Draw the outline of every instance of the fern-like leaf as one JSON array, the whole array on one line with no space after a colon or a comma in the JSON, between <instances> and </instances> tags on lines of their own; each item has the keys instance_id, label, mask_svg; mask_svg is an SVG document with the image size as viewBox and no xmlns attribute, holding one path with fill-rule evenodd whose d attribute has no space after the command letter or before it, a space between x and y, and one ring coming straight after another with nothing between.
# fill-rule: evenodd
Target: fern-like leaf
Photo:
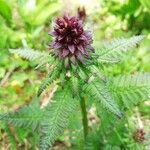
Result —
<instances>
[{"instance_id":1,"label":"fern-like leaf","mask_svg":"<svg viewBox=\"0 0 150 150\"><path fill-rule=\"evenodd\" d=\"M43 112L40 108L39 104L35 102L27 106L25 106L17 111L16 112L12 112L4 114L0 114L0 120L5 122L8 123L12 124L17 127L20 127L29 128L33 130L34 130L39 126L40 122L41 121L43 116Z\"/></svg>"},{"instance_id":2,"label":"fern-like leaf","mask_svg":"<svg viewBox=\"0 0 150 150\"><path fill-rule=\"evenodd\" d=\"M41 129L40 146L39 144L40 150L47 150L49 146L51 146L58 136L60 134L61 134L64 129L67 125L70 114L73 112L76 106L76 100L72 98L72 95L70 91L70 87L66 87L57 91L54 96L53 99L52 104L49 104L49 106L47 106L45 116L47 118L43 123L42 121Z\"/></svg>"},{"instance_id":3,"label":"fern-like leaf","mask_svg":"<svg viewBox=\"0 0 150 150\"><path fill-rule=\"evenodd\" d=\"M79 91L79 85L78 80L76 76L72 75L71 77L72 91L74 97L78 95Z\"/></svg>"},{"instance_id":4,"label":"fern-like leaf","mask_svg":"<svg viewBox=\"0 0 150 150\"><path fill-rule=\"evenodd\" d=\"M23 49L9 49L10 52L14 54L16 54L25 59L32 61L38 59L39 59L48 55L49 55L49 54L42 52L33 50L31 49L25 48Z\"/></svg>"},{"instance_id":5,"label":"fern-like leaf","mask_svg":"<svg viewBox=\"0 0 150 150\"><path fill-rule=\"evenodd\" d=\"M104 82L96 79L90 83L88 83L85 87L85 93L86 91L87 95L92 96L95 100L99 101L102 106L107 110L115 115L120 118L122 117L122 115L119 109L118 108L118 107L113 98L111 95L111 94L108 88Z\"/></svg>"},{"instance_id":6,"label":"fern-like leaf","mask_svg":"<svg viewBox=\"0 0 150 150\"><path fill-rule=\"evenodd\" d=\"M102 147L101 143L100 142L102 141L98 140L100 137L99 132L96 130L97 131L93 130L95 131L91 131L88 135L85 142L84 149L87 150L97 150L101 147Z\"/></svg>"},{"instance_id":7,"label":"fern-like leaf","mask_svg":"<svg viewBox=\"0 0 150 150\"><path fill-rule=\"evenodd\" d=\"M119 97L122 100L126 107L129 108L134 105L136 105L140 102L144 100L148 100L150 97L150 73L136 73L138 74L129 75L125 75L121 76L121 75L117 77L114 77L110 83L109 81L110 92L111 90L115 98Z\"/></svg>"},{"instance_id":8,"label":"fern-like leaf","mask_svg":"<svg viewBox=\"0 0 150 150\"><path fill-rule=\"evenodd\" d=\"M120 38L116 39L109 43L105 44L103 48L98 51L97 50L98 57L99 55L98 59L100 62L107 63L117 63L122 58L122 54L127 51L131 48L133 48L145 37L141 35L139 36L134 36L128 39L124 38Z\"/></svg>"},{"instance_id":9,"label":"fern-like leaf","mask_svg":"<svg viewBox=\"0 0 150 150\"><path fill-rule=\"evenodd\" d=\"M45 89L53 82L60 76L60 71L61 69L57 64L53 69L48 75L42 82L39 88L37 96L40 96Z\"/></svg>"},{"instance_id":10,"label":"fern-like leaf","mask_svg":"<svg viewBox=\"0 0 150 150\"><path fill-rule=\"evenodd\" d=\"M5 128L5 130L7 134L9 141L11 145L11 147L13 150L17 150L17 143L14 137L14 136L11 131L8 125L6 123Z\"/></svg>"}]
</instances>

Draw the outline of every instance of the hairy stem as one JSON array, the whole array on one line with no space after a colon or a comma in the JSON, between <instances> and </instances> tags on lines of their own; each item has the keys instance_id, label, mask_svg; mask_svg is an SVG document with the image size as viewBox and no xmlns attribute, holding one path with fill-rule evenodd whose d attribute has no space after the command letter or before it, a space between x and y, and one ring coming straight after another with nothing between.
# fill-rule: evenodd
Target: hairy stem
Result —
<instances>
[{"instance_id":1,"label":"hairy stem","mask_svg":"<svg viewBox=\"0 0 150 150\"><path fill-rule=\"evenodd\" d=\"M87 113L86 109L85 98L82 97L80 100L80 103L82 115L82 120L83 126L84 136L85 141L88 133L88 124Z\"/></svg>"}]
</instances>

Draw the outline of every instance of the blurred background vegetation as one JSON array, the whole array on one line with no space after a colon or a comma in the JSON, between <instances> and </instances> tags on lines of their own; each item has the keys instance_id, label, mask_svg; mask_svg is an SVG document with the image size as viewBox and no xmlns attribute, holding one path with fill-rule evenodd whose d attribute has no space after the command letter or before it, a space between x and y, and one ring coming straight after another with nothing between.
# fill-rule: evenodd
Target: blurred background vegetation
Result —
<instances>
[{"instance_id":1,"label":"blurred background vegetation","mask_svg":"<svg viewBox=\"0 0 150 150\"><path fill-rule=\"evenodd\" d=\"M105 40L110 40L117 37L129 37L133 35L141 34L146 36L142 43L136 49L125 56L124 61L114 65L104 68L105 75L113 74L114 76L120 74L134 73L137 71L141 71L150 72L150 0L75 0L77 1L69 0L0 0L0 112L5 112L9 110L15 110L24 105L30 102L33 96L36 92L41 81L45 75L46 70L42 70L37 72L34 68L35 64L27 62L16 55L9 55L9 48L29 47L41 51L48 51L48 44L51 39L48 34L52 24L52 20L57 16L67 13L76 16L78 7L85 7L86 15L85 26L93 31L94 41L93 45L98 49ZM106 150L113 149L115 150L122 149L140 150L145 149L150 150L150 103L147 102L138 106L132 111L127 112L126 117L127 115L126 121L117 125L113 133L107 136L106 143ZM13 150L17 146L19 150L30 149L36 149L36 135L20 129L16 129L14 136L14 129L8 127L4 124L0 123L0 150ZM71 133L69 133L74 135L72 139L68 138L68 131L61 137L59 139L54 146L54 149L71 149L80 150L79 145L82 144L81 133L77 130L82 124L77 123L80 118L80 114L77 116L73 116L72 122L70 126ZM134 138L134 135L140 126L144 126L145 138L144 144L140 142ZM96 125L96 117L93 109L89 111L89 117L90 123ZM92 137L101 136L100 141L103 136L100 132L93 131ZM95 140L95 150L97 150L97 140ZM76 146L75 143L79 143Z\"/></svg>"}]
</instances>

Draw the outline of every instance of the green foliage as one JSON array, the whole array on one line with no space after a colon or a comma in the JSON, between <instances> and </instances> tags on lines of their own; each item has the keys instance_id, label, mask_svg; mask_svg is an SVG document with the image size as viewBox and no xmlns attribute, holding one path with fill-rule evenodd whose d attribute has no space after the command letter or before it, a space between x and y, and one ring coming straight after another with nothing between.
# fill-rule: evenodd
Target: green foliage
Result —
<instances>
[{"instance_id":1,"label":"green foliage","mask_svg":"<svg viewBox=\"0 0 150 150\"><path fill-rule=\"evenodd\" d=\"M45 56L45 57L49 54L47 54L43 52L35 51L31 49L26 48L24 49L10 49L10 52L16 54L17 54L23 58L27 59L28 60L33 61L37 59L40 60Z\"/></svg>"},{"instance_id":2,"label":"green foliage","mask_svg":"<svg viewBox=\"0 0 150 150\"><path fill-rule=\"evenodd\" d=\"M37 95L40 96L41 94L48 86L49 85L57 79L58 79L59 75L60 77L61 69L59 65L55 65L57 66L54 66L53 70L51 70L51 71L48 75L42 82L39 88Z\"/></svg>"},{"instance_id":3,"label":"green foliage","mask_svg":"<svg viewBox=\"0 0 150 150\"><path fill-rule=\"evenodd\" d=\"M28 7L28 6L30 2L28 1L24 1L24 0L21 2L18 0L19 10L19 12L21 16L26 23L31 25L32 26L36 26L43 25L47 20L51 16L59 10L60 10L61 6L57 1L47 1L39 0L37 4L32 4L32 6L29 10ZM35 6L36 5L36 8Z\"/></svg>"},{"instance_id":4,"label":"green foliage","mask_svg":"<svg viewBox=\"0 0 150 150\"><path fill-rule=\"evenodd\" d=\"M109 83L108 87L112 88L110 89L115 97L116 98L118 98L122 100L125 106L125 107L129 108L134 105L136 105L140 102L144 100L148 100L150 97L150 74L148 73L138 73L131 75L127 75L121 76L121 75L112 79L112 82Z\"/></svg>"},{"instance_id":5,"label":"green foliage","mask_svg":"<svg viewBox=\"0 0 150 150\"><path fill-rule=\"evenodd\" d=\"M67 125L68 121L68 118L70 115L75 109L77 104L77 100L73 99L72 95L70 92L70 87L66 86L63 89L61 88L56 92L54 98L53 96L53 101L47 106L45 114L46 118L50 118L48 120L46 119L43 123L42 121L41 130L40 146L39 144L40 150L47 150L50 144L52 146L53 143L56 139L62 132Z\"/></svg>"},{"instance_id":6,"label":"green foliage","mask_svg":"<svg viewBox=\"0 0 150 150\"><path fill-rule=\"evenodd\" d=\"M141 34L145 29L148 30L150 29L150 26L148 21L150 16L149 1L147 0L138 0L130 1L132 0L127 0L122 3L121 4L119 0L114 0L110 1L103 1L104 14L105 14L104 16L110 20L111 25L109 24L107 25L111 28L112 26L112 30L110 31L113 31L115 35L117 34L116 31L118 32L115 28L115 24L116 26L119 22L124 24L122 25L125 25L125 28L123 29L122 27L120 28L126 31L131 31L132 33ZM114 19L111 18L112 14L115 15L115 18L116 20L114 25ZM105 10L106 6L108 11ZM105 25L107 24L106 22ZM112 19L112 23L111 21Z\"/></svg>"},{"instance_id":7,"label":"green foliage","mask_svg":"<svg viewBox=\"0 0 150 150\"><path fill-rule=\"evenodd\" d=\"M33 130L35 130L39 125L44 113L43 112L40 108L37 102L33 102L34 103L29 104L29 106L25 106L22 108L21 108L15 112L5 113L7 114L1 114L0 116L0 120L1 120L7 123L12 124L17 127L29 128ZM35 100L37 101L37 99Z\"/></svg>"},{"instance_id":8,"label":"green foliage","mask_svg":"<svg viewBox=\"0 0 150 150\"><path fill-rule=\"evenodd\" d=\"M140 0L140 1L145 8L146 6L146 8L150 13L150 4L148 0Z\"/></svg>"},{"instance_id":9,"label":"green foliage","mask_svg":"<svg viewBox=\"0 0 150 150\"><path fill-rule=\"evenodd\" d=\"M0 116L0 120L1 120L10 124L12 124L17 127L21 127L30 129L34 130L37 129L41 132L40 135L41 135L40 142L40 149L44 150L48 148L54 141L67 125L69 115L75 110L77 104L77 100L73 99L72 95L69 91L69 89L67 85L63 90L60 88L55 94L51 103L47 106L45 110L41 109L38 103L38 99L35 99L29 106L25 106L15 112L11 113L1 114Z\"/></svg>"},{"instance_id":10,"label":"green foliage","mask_svg":"<svg viewBox=\"0 0 150 150\"><path fill-rule=\"evenodd\" d=\"M9 140L11 144L11 146L13 150L16 150L17 144L14 137L13 136L11 132L9 127L6 125L5 130L8 136Z\"/></svg>"},{"instance_id":11,"label":"green foliage","mask_svg":"<svg viewBox=\"0 0 150 150\"><path fill-rule=\"evenodd\" d=\"M10 22L12 18L12 14L11 9L7 3L6 1L2 0L0 0L0 16L1 14L4 18L4 20L5 18L7 22Z\"/></svg>"},{"instance_id":12,"label":"green foliage","mask_svg":"<svg viewBox=\"0 0 150 150\"><path fill-rule=\"evenodd\" d=\"M36 67L36 69L42 68L44 65L53 63L54 62L54 58L49 54L45 52L36 51L31 49L25 48L23 49L11 49L9 50L10 52L18 55L25 59L36 62L36 64L38 64Z\"/></svg>"},{"instance_id":13,"label":"green foliage","mask_svg":"<svg viewBox=\"0 0 150 150\"><path fill-rule=\"evenodd\" d=\"M108 88L104 82L99 80L96 80L92 81L90 84L89 82L85 89L87 94L88 92L90 95L91 96L96 100L99 101L102 106L107 110L111 112L118 117L121 118L122 115L119 109L118 108L118 107L114 101L113 97L112 97L110 92Z\"/></svg>"},{"instance_id":14,"label":"green foliage","mask_svg":"<svg viewBox=\"0 0 150 150\"><path fill-rule=\"evenodd\" d=\"M98 50L98 53L97 51L99 58L98 56L98 60L101 62L108 63L115 63L121 60L123 55L123 53L127 52L130 48L134 48L144 37L145 36L134 36L128 39L122 38L120 38L116 39L109 43L106 43L102 49Z\"/></svg>"},{"instance_id":15,"label":"green foliage","mask_svg":"<svg viewBox=\"0 0 150 150\"><path fill-rule=\"evenodd\" d=\"M72 75L71 77L71 81L72 89L73 96L77 96L76 97L78 96L79 88L79 82L76 76Z\"/></svg>"},{"instance_id":16,"label":"green foliage","mask_svg":"<svg viewBox=\"0 0 150 150\"><path fill-rule=\"evenodd\" d=\"M86 150L98 150L101 146L101 142L99 138L99 135L97 131L93 131L90 133L89 134L86 141L84 148Z\"/></svg>"}]
</instances>

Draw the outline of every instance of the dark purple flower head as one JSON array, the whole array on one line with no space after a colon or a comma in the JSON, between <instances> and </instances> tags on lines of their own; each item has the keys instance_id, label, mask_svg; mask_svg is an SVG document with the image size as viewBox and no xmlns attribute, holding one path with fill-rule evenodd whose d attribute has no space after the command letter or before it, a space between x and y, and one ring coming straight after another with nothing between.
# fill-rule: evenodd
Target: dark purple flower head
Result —
<instances>
[{"instance_id":1,"label":"dark purple flower head","mask_svg":"<svg viewBox=\"0 0 150 150\"><path fill-rule=\"evenodd\" d=\"M85 7L78 7L77 12L77 17L84 22L86 18L86 12Z\"/></svg>"},{"instance_id":2,"label":"dark purple flower head","mask_svg":"<svg viewBox=\"0 0 150 150\"><path fill-rule=\"evenodd\" d=\"M133 137L135 141L139 143L143 143L145 139L145 133L143 129L136 129L133 134Z\"/></svg>"},{"instance_id":3,"label":"dark purple flower head","mask_svg":"<svg viewBox=\"0 0 150 150\"><path fill-rule=\"evenodd\" d=\"M94 49L91 47L92 39L90 32L84 30L83 27L82 21L81 21L76 17L70 17L65 15L61 18L57 18L55 22L54 29L50 34L50 35L54 37L54 39L52 43L50 44L50 48L53 48L59 58L62 59L68 58L69 62L75 64L77 61L78 60L83 63L85 63L84 61L84 57L89 58L89 52Z\"/></svg>"}]
</instances>

